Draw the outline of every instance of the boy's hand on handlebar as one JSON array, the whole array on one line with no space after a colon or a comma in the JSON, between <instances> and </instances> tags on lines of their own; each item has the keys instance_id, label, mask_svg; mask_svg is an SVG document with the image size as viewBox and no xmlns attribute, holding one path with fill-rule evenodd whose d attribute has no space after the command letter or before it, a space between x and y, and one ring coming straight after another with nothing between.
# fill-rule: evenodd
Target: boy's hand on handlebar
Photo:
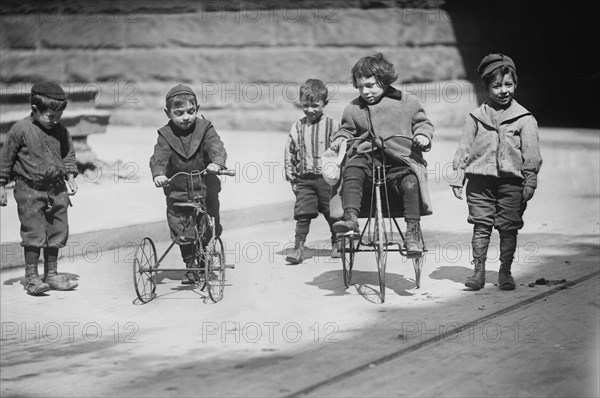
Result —
<instances>
[{"instance_id":1,"label":"boy's hand on handlebar","mask_svg":"<svg viewBox=\"0 0 600 398\"><path fill-rule=\"evenodd\" d=\"M218 173L221 169L221 168L218 164L212 163L210 163L206 168L207 172L212 173Z\"/></svg>"},{"instance_id":2,"label":"boy's hand on handlebar","mask_svg":"<svg viewBox=\"0 0 600 398\"><path fill-rule=\"evenodd\" d=\"M462 200L463 196L462 195L463 188L461 187L452 187L452 190L454 195L457 199Z\"/></svg>"},{"instance_id":3,"label":"boy's hand on handlebar","mask_svg":"<svg viewBox=\"0 0 600 398\"><path fill-rule=\"evenodd\" d=\"M430 143L430 141L426 136L422 135L418 135L413 138L413 143L418 147L423 150L429 147Z\"/></svg>"},{"instance_id":4,"label":"boy's hand on handlebar","mask_svg":"<svg viewBox=\"0 0 600 398\"><path fill-rule=\"evenodd\" d=\"M167 185L168 185L169 179L164 175L159 175L154 178L154 183L156 187L163 187Z\"/></svg>"},{"instance_id":5,"label":"boy's hand on handlebar","mask_svg":"<svg viewBox=\"0 0 600 398\"><path fill-rule=\"evenodd\" d=\"M331 142L330 147L333 151L338 152L342 144L345 140L348 140L344 137L339 137L337 138Z\"/></svg>"}]
</instances>

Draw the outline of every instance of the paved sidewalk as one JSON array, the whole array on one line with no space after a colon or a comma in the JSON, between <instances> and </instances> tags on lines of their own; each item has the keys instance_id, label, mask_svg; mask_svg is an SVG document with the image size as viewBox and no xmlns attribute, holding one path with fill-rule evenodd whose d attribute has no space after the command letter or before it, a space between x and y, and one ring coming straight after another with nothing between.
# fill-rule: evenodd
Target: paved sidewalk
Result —
<instances>
[{"instance_id":1,"label":"paved sidewalk","mask_svg":"<svg viewBox=\"0 0 600 398\"><path fill-rule=\"evenodd\" d=\"M284 133L237 133L226 138L231 157L246 174L237 184L224 183L223 206L227 263L236 265L227 275L225 298L214 306L205 294L180 285L180 273L163 270L157 277L157 298L147 305L138 305L132 279L132 257L139 237L150 235L162 254L168 244L162 193L149 183L145 162L152 143L137 143L143 129L115 129L104 143L93 144L108 162L118 159L140 165L138 183L107 179L75 196L73 209L88 210L72 220L74 250L82 255L62 259L58 270L81 285L73 292L52 292L40 298L25 294L23 269L13 268L0 272L2 327L0 365L2 369L2 396L229 396L283 396L333 378L402 349L409 349L435 333L442 337L451 328L480 320L561 286L565 291L500 317L493 317L473 329L475 341L442 341L358 376L331 385L314 395L384 395L394 393L430 396L494 396L507 389L513 396L538 396L550 392L560 396L597 396L598 342L598 273L600 213L600 155L597 134L582 143L572 142L577 133L569 130L555 131L559 139L542 143L545 164L538 189L528 209L513 269L519 287L513 291L500 291L495 285L498 275L498 234L494 233L488 259L487 285L481 292L466 291L462 282L470 272L470 227L466 222L466 202L454 199L447 185L449 159L456 144L450 133L445 140L442 131L428 156L434 216L422 219L428 250L419 289L415 289L413 265L396 254L389 255L386 282L386 302L379 303L377 272L372 254L357 255L351 288L344 289L339 260L329 258L329 232L322 216L313 223L307 244L308 259L295 267L284 262L293 239L292 196L287 182L250 175L250 167L279 161ZM165 257L165 267L181 264L177 252ZM552 281L565 279L558 285L528 284L542 277ZM516 330L521 338L536 338L534 344L513 338ZM504 341L482 332L501 332ZM112 142L130 143L122 148L110 148ZM574 281L589 280L572 288Z\"/></svg>"}]
</instances>

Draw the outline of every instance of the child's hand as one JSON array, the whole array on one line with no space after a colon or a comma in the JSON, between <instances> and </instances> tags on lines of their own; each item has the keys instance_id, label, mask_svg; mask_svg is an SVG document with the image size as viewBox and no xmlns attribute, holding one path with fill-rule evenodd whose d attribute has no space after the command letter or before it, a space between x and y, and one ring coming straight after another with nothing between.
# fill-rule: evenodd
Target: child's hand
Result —
<instances>
[{"instance_id":1,"label":"child's hand","mask_svg":"<svg viewBox=\"0 0 600 398\"><path fill-rule=\"evenodd\" d=\"M461 187L452 187L452 190L454 195L457 199L462 200L462 194L463 188Z\"/></svg>"},{"instance_id":2,"label":"child's hand","mask_svg":"<svg viewBox=\"0 0 600 398\"><path fill-rule=\"evenodd\" d=\"M221 169L221 168L218 164L212 163L210 163L206 168L207 172L212 173L216 173L220 171Z\"/></svg>"},{"instance_id":3,"label":"child's hand","mask_svg":"<svg viewBox=\"0 0 600 398\"><path fill-rule=\"evenodd\" d=\"M73 174L69 174L66 182L68 190L68 194L71 195L75 195L78 189L78 187L74 179Z\"/></svg>"},{"instance_id":4,"label":"child's hand","mask_svg":"<svg viewBox=\"0 0 600 398\"><path fill-rule=\"evenodd\" d=\"M338 137L333 141L331 142L330 147L333 151L338 152L343 142L348 139L342 137Z\"/></svg>"},{"instance_id":5,"label":"child's hand","mask_svg":"<svg viewBox=\"0 0 600 398\"><path fill-rule=\"evenodd\" d=\"M422 150L424 150L428 148L430 144L430 141L426 136L422 135L418 135L413 138L413 143Z\"/></svg>"},{"instance_id":6,"label":"child's hand","mask_svg":"<svg viewBox=\"0 0 600 398\"><path fill-rule=\"evenodd\" d=\"M1 185L0 188L0 206L6 206L7 204L7 197L6 190L4 185Z\"/></svg>"},{"instance_id":7,"label":"child's hand","mask_svg":"<svg viewBox=\"0 0 600 398\"><path fill-rule=\"evenodd\" d=\"M163 187L167 185L168 183L168 178L164 175L159 175L154 178L154 183L156 187Z\"/></svg>"},{"instance_id":8,"label":"child's hand","mask_svg":"<svg viewBox=\"0 0 600 398\"><path fill-rule=\"evenodd\" d=\"M523 202L527 202L528 201L533 197L535 190L535 188L529 186L525 186L523 189Z\"/></svg>"},{"instance_id":9,"label":"child's hand","mask_svg":"<svg viewBox=\"0 0 600 398\"><path fill-rule=\"evenodd\" d=\"M298 188L298 183L296 182L292 182L291 184L293 193L296 194L297 194Z\"/></svg>"}]
</instances>

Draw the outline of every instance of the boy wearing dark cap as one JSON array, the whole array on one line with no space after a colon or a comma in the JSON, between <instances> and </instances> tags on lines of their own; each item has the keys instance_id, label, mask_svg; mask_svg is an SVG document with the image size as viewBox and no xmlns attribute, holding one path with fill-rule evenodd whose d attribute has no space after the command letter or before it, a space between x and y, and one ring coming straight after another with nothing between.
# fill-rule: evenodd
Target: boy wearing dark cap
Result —
<instances>
[{"instance_id":1,"label":"boy wearing dark cap","mask_svg":"<svg viewBox=\"0 0 600 398\"><path fill-rule=\"evenodd\" d=\"M214 172L224 169L227 155L223 143L211 123L206 119L197 117L199 107L195 93L189 86L177 85L167 92L165 113L170 121L158 130L158 138L150 162L150 166L155 186L162 187L166 197L167 209L167 219L173 241L184 230L190 209L178 206L174 204L190 201L190 179L184 177L175 179L169 183L168 179L179 172L190 172L196 170ZM220 181L216 174L205 174L205 179L193 178L193 190L205 198L208 214L214 218L216 226L216 235L220 236L222 229L220 223L218 194L221 188ZM176 243L179 244L182 257L187 268L201 267L203 264L195 264L194 230L188 228ZM194 273L187 272L182 279L182 284L194 284Z\"/></svg>"},{"instance_id":2,"label":"boy wearing dark cap","mask_svg":"<svg viewBox=\"0 0 600 398\"><path fill-rule=\"evenodd\" d=\"M74 179L77 175L77 165L71 137L66 128L59 123L62 114L67 105L66 95L60 86L53 82L36 83L31 90L31 114L13 125L8 133L0 155L0 206L6 206L7 198L5 186L9 181L16 179L14 193L21 227L20 231L25 260L25 289L29 295L40 295L50 290L72 290L79 284L66 280L65 276L57 274L57 261L59 248L65 247L68 237L68 223L67 212L69 201L66 183L73 194L78 190ZM44 251L44 278L39 277L37 265L42 247Z\"/></svg>"},{"instance_id":3,"label":"boy wearing dark cap","mask_svg":"<svg viewBox=\"0 0 600 398\"><path fill-rule=\"evenodd\" d=\"M454 156L453 167L459 174L455 184L451 184L454 195L461 200L464 183L467 179L466 194L469 211L468 222L473 224L472 244L474 272L465 282L465 286L475 290L483 289L485 282L485 265L492 228L497 228L500 236L500 267L498 279L499 289L512 291L517 286L511 274L511 267L517 242L517 232L524 226L522 217L528 201L532 198L537 186L537 178L542 162L539 146L537 119L514 99L517 82L516 66L511 58L502 54L489 54L481 61L478 71L489 98L478 108L468 115L458 147Z\"/></svg>"}]
</instances>

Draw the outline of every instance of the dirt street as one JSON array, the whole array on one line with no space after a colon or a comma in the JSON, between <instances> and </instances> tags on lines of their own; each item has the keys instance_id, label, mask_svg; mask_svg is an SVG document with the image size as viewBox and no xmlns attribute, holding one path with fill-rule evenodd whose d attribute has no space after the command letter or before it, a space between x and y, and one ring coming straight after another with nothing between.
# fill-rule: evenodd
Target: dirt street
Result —
<instances>
[{"instance_id":1,"label":"dirt street","mask_svg":"<svg viewBox=\"0 0 600 398\"><path fill-rule=\"evenodd\" d=\"M429 157L435 215L423 220L423 231L429 247L419 289L415 288L413 266L397 254L389 254L386 302L380 304L374 254L357 254L352 287L344 289L340 261L329 258L328 230L322 216L313 222L307 243L309 258L298 266L287 265L283 257L292 244L294 222L284 206L273 206L272 221L243 227L233 212L223 236L228 263L236 266L228 272L224 300L214 305L205 294L179 284L180 273L166 272L158 274L157 298L144 306L137 301L133 285L131 261L136 242L144 236L143 227L113 247L74 256L63 255L59 271L79 281L80 287L74 292L53 292L45 297L29 297L23 290L23 269L8 269L1 272L1 396L306 396L597 396L599 392L600 282L599 273L600 145L598 133L546 129L548 139L542 142L544 165L540 185L526 213L513 274L519 286L512 292L497 289L498 241L494 233L485 288L478 292L464 290L463 281L470 273L470 229L466 221L466 204L453 198L443 171L456 142L449 138L438 141ZM224 206L247 208L275 198L277 203L288 202L292 197L285 182L250 181L249 175L237 185L224 184ZM232 149L232 159L242 159L240 165L278 161L280 153L252 158L244 151ZM180 266L179 253L170 253L165 265ZM538 278L566 283L528 286ZM280 149L280 135L264 136ZM159 256L169 243L162 239L156 242ZM157 210L161 204L159 196L146 198ZM246 187L246 198L232 191ZM580 140L565 139L566 133ZM267 187L272 196L261 194ZM77 248L91 243L80 241Z\"/></svg>"}]
</instances>

